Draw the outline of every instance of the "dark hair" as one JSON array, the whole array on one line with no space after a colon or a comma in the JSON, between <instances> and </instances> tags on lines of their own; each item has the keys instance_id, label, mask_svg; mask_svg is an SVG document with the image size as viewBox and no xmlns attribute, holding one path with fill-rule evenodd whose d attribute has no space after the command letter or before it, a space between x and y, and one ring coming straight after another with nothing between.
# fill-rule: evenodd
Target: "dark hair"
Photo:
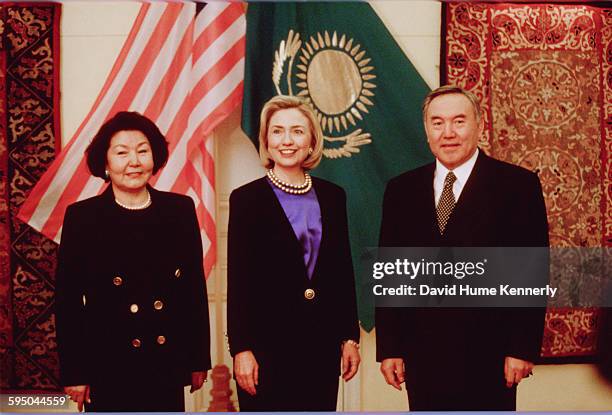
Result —
<instances>
[{"instance_id":1,"label":"dark hair","mask_svg":"<svg viewBox=\"0 0 612 415\"><path fill-rule=\"evenodd\" d=\"M480 121L482 117L482 111L479 99L473 92L467 90L457 86L453 85L446 85L438 87L437 89L431 91L426 97L422 105L422 109L423 121L426 117L426 113L431 102L436 98L443 95L454 94L459 94L465 96L470 102L474 111L474 115L475 115L478 121Z\"/></svg>"},{"instance_id":2,"label":"dark hair","mask_svg":"<svg viewBox=\"0 0 612 415\"><path fill-rule=\"evenodd\" d=\"M99 177L107 181L109 180L105 174L107 159L107 154L112 137L117 133L121 131L139 131L143 133L148 140L152 150L154 164L153 175L166 164L168 157L168 144L164 136L153 121L137 112L122 111L117 113L111 118L103 124L92 140L85 151L87 160L88 167L92 175Z\"/></svg>"}]
</instances>

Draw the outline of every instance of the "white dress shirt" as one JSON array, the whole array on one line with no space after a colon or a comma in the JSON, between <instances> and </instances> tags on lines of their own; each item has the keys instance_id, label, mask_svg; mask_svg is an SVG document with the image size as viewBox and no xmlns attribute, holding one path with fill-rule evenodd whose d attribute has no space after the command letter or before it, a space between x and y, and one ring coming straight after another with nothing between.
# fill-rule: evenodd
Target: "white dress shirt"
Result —
<instances>
[{"instance_id":1,"label":"white dress shirt","mask_svg":"<svg viewBox=\"0 0 612 415\"><path fill-rule=\"evenodd\" d=\"M453 192L456 202L458 202L463 189L472 171L478 156L479 151L478 147L473 155L464 163L458 167L452 170L457 179L453 185ZM443 190L445 179L449 171L437 158L436 160L436 165L433 183L434 189L435 205L437 206Z\"/></svg>"}]
</instances>

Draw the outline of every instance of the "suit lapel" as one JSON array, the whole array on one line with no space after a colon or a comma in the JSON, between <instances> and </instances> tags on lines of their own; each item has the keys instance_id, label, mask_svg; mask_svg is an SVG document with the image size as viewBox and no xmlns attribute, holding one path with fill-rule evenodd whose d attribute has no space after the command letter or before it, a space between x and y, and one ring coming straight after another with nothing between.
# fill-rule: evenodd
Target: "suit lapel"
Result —
<instances>
[{"instance_id":1,"label":"suit lapel","mask_svg":"<svg viewBox=\"0 0 612 415\"><path fill-rule=\"evenodd\" d=\"M426 183L427 183L426 189L424 189L424 193L426 196L426 201L425 199L426 207L425 212L429 212L429 216L427 221L429 224L428 228L431 232L430 237L432 241L439 239L439 231L437 217L435 197L433 184L435 168L435 163L433 163L430 168L427 169Z\"/></svg>"},{"instance_id":2,"label":"suit lapel","mask_svg":"<svg viewBox=\"0 0 612 415\"><path fill-rule=\"evenodd\" d=\"M285 235L282 239L288 242L290 252L298 258L303 270L304 275L307 279L306 272L306 267L303 258L303 249L283 208L275 193L265 177L261 179L262 190L262 194L265 199L265 205L270 207L270 222L269 232L275 232L280 235Z\"/></svg>"},{"instance_id":3,"label":"suit lapel","mask_svg":"<svg viewBox=\"0 0 612 415\"><path fill-rule=\"evenodd\" d=\"M317 277L319 265L322 262L321 257L326 254L327 245L326 242L326 236L331 225L331 213L334 208L331 204L331 199L325 192L317 178L313 178L313 187L316 194L320 209L322 226L321 235L321 239L319 247L319 250L311 279L312 282Z\"/></svg>"},{"instance_id":4,"label":"suit lapel","mask_svg":"<svg viewBox=\"0 0 612 415\"><path fill-rule=\"evenodd\" d=\"M420 197L414 198L413 195L407 195L409 204L417 204L418 208L415 213L416 219L420 229L422 225L422 231L418 237L419 244L427 246L432 244L435 245L439 244L440 237L437 219L435 198L434 194L433 181L435 169L435 163L432 163L423 170L423 177L418 182L424 187L415 191L415 195L423 195L422 200ZM408 232L413 232L413 230L405 230Z\"/></svg>"},{"instance_id":5,"label":"suit lapel","mask_svg":"<svg viewBox=\"0 0 612 415\"><path fill-rule=\"evenodd\" d=\"M487 157L481 149L479 155L472 171L462 191L459 199L448 221L444 235L444 239L449 240L464 240L476 223L484 218L482 211L486 208L487 202L487 196L491 178L487 171Z\"/></svg>"}]
</instances>

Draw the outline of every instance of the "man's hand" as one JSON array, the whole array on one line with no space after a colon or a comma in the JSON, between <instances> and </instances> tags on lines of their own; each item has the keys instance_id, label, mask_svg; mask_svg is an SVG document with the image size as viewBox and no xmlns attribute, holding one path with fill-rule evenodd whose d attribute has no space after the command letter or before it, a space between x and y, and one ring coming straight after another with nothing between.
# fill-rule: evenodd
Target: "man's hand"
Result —
<instances>
[{"instance_id":1,"label":"man's hand","mask_svg":"<svg viewBox=\"0 0 612 415\"><path fill-rule=\"evenodd\" d=\"M251 395L256 395L256 387L258 384L258 364L252 351L249 350L238 353L234 358L234 373L239 386L244 390Z\"/></svg>"},{"instance_id":2,"label":"man's hand","mask_svg":"<svg viewBox=\"0 0 612 415\"><path fill-rule=\"evenodd\" d=\"M82 413L84 402L91 403L90 394L90 389L89 385L76 385L74 386L68 386L64 387L64 392L69 395L71 400L77 403L78 411Z\"/></svg>"},{"instance_id":3,"label":"man's hand","mask_svg":"<svg viewBox=\"0 0 612 415\"><path fill-rule=\"evenodd\" d=\"M380 369L387 383L388 384L401 391L401 383L403 383L405 379L405 369L404 362L402 358L389 358L382 361Z\"/></svg>"},{"instance_id":4,"label":"man's hand","mask_svg":"<svg viewBox=\"0 0 612 415\"><path fill-rule=\"evenodd\" d=\"M190 393L192 393L200 389L206 381L207 377L207 371L200 371L196 372L192 372L191 377L191 384Z\"/></svg>"},{"instance_id":5,"label":"man's hand","mask_svg":"<svg viewBox=\"0 0 612 415\"><path fill-rule=\"evenodd\" d=\"M506 381L506 385L509 389L515 384L519 384L522 379L527 377L531 375L534 364L531 362L516 358L515 358L506 355L505 360L504 369L504 373Z\"/></svg>"}]
</instances>

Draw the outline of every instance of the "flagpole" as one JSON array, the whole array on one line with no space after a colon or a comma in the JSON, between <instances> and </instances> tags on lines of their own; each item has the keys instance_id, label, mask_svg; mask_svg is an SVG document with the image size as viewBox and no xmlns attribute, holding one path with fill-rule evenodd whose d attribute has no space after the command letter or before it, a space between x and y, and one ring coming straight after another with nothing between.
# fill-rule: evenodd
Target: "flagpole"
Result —
<instances>
[{"instance_id":1,"label":"flagpole","mask_svg":"<svg viewBox=\"0 0 612 415\"><path fill-rule=\"evenodd\" d=\"M215 292L215 317L217 330L216 331L216 358L217 364L223 364L226 345L226 339L224 335L219 335L219 333L223 333L227 330L223 330L224 326L223 311L223 303L226 298L226 292L224 295L224 285L222 279L218 274L218 263L216 259L212 273L215 274L214 284ZM216 138L217 133L213 132L211 139L212 140L214 159L218 161L218 147ZM219 209L219 200L216 189L215 191L215 223L217 223L217 217ZM215 172L215 177L219 177L219 167L217 162L214 166ZM215 236L218 243L218 228ZM214 188L217 189L216 183Z\"/></svg>"}]
</instances>

